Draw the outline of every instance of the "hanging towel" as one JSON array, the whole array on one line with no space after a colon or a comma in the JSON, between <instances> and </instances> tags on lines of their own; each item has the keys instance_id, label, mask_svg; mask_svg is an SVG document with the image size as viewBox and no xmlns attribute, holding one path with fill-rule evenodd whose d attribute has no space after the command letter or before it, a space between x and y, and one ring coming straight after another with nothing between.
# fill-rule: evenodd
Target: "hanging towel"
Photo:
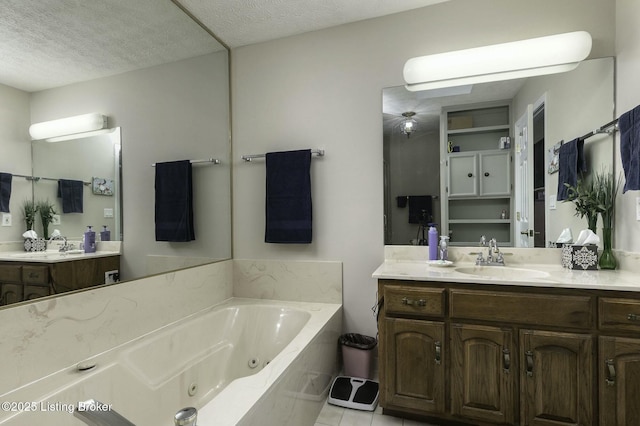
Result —
<instances>
[{"instance_id":1,"label":"hanging towel","mask_svg":"<svg viewBox=\"0 0 640 426\"><path fill-rule=\"evenodd\" d=\"M621 115L618 121L618 125L620 132L620 146L621 160L625 176L625 183L623 189L623 193L629 190L640 190L640 106L636 106L635 108Z\"/></svg>"},{"instance_id":2,"label":"hanging towel","mask_svg":"<svg viewBox=\"0 0 640 426\"><path fill-rule=\"evenodd\" d=\"M432 195L427 195L425 196L408 196L409 210L409 223L415 224L422 223L426 224L432 221Z\"/></svg>"},{"instance_id":3,"label":"hanging towel","mask_svg":"<svg viewBox=\"0 0 640 426\"><path fill-rule=\"evenodd\" d=\"M193 203L192 166L189 160L156 163L155 178L155 231L156 241L185 242L195 240L193 213Z\"/></svg>"},{"instance_id":4,"label":"hanging towel","mask_svg":"<svg viewBox=\"0 0 640 426\"><path fill-rule=\"evenodd\" d=\"M10 213L9 207L12 187L12 174L0 172L0 212Z\"/></svg>"},{"instance_id":5,"label":"hanging towel","mask_svg":"<svg viewBox=\"0 0 640 426\"><path fill-rule=\"evenodd\" d=\"M266 194L265 211L266 215L265 242L270 243L294 243L298 244L311 243L312 239L312 206L310 173L311 155L311 150L294 151L266 153Z\"/></svg>"},{"instance_id":6,"label":"hanging towel","mask_svg":"<svg viewBox=\"0 0 640 426\"><path fill-rule=\"evenodd\" d=\"M400 208L405 208L407 205L409 196L398 196L396 197L397 207Z\"/></svg>"},{"instance_id":7,"label":"hanging towel","mask_svg":"<svg viewBox=\"0 0 640 426\"><path fill-rule=\"evenodd\" d=\"M565 183L573 187L577 187L578 176L587 171L586 160L584 154L584 140L577 138L569 142L561 145L558 156L559 162L558 188L557 193L557 201L567 200L569 197L568 189Z\"/></svg>"},{"instance_id":8,"label":"hanging towel","mask_svg":"<svg viewBox=\"0 0 640 426\"><path fill-rule=\"evenodd\" d=\"M84 185L82 181L61 179L58 182L58 189L57 196L62 199L62 209L63 213L83 213L83 189Z\"/></svg>"}]
</instances>

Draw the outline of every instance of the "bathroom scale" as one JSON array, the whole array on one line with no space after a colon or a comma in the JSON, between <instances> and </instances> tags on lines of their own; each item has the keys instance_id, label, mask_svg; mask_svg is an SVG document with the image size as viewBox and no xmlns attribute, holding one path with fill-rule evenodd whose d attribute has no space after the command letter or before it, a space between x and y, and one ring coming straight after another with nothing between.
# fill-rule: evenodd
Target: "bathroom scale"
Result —
<instances>
[{"instance_id":1,"label":"bathroom scale","mask_svg":"<svg viewBox=\"0 0 640 426\"><path fill-rule=\"evenodd\" d=\"M356 377L338 376L334 381L331 387L328 399L328 403L343 407L366 411L374 411L377 405L379 396L379 383L375 381Z\"/></svg>"}]
</instances>

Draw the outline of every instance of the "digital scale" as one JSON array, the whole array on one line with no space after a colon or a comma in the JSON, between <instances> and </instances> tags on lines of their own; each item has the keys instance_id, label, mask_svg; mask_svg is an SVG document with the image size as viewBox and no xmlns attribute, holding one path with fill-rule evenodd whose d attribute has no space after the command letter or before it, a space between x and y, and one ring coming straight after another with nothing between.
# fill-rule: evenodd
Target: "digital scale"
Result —
<instances>
[{"instance_id":1,"label":"digital scale","mask_svg":"<svg viewBox=\"0 0 640 426\"><path fill-rule=\"evenodd\" d=\"M356 377L338 376L334 381L331 387L328 399L328 403L343 407L366 411L374 411L377 405L379 396L379 383L375 381Z\"/></svg>"}]
</instances>

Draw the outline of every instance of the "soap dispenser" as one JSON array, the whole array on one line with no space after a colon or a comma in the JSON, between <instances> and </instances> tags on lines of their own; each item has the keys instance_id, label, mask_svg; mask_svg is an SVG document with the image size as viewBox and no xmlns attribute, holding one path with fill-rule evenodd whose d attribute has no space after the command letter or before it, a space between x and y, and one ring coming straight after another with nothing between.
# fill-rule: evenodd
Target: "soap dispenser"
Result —
<instances>
[{"instance_id":1,"label":"soap dispenser","mask_svg":"<svg viewBox=\"0 0 640 426\"><path fill-rule=\"evenodd\" d=\"M443 261L447 261L448 259L448 244L449 236L442 235L440 238L439 250L440 260Z\"/></svg>"},{"instance_id":2,"label":"soap dispenser","mask_svg":"<svg viewBox=\"0 0 640 426\"><path fill-rule=\"evenodd\" d=\"M96 245L95 238L96 240L96 235L95 231L92 230L92 226L88 226L87 230L84 234L83 240L84 246L84 252L87 253L95 253L96 249Z\"/></svg>"},{"instance_id":3,"label":"soap dispenser","mask_svg":"<svg viewBox=\"0 0 640 426\"><path fill-rule=\"evenodd\" d=\"M437 260L438 256L438 248L437 244L438 240L438 232L435 226L435 223L431 223L428 232L429 260Z\"/></svg>"},{"instance_id":4,"label":"soap dispenser","mask_svg":"<svg viewBox=\"0 0 640 426\"><path fill-rule=\"evenodd\" d=\"M100 233L100 240L103 241L110 241L110 232L107 227L107 225L103 225L103 229Z\"/></svg>"}]
</instances>

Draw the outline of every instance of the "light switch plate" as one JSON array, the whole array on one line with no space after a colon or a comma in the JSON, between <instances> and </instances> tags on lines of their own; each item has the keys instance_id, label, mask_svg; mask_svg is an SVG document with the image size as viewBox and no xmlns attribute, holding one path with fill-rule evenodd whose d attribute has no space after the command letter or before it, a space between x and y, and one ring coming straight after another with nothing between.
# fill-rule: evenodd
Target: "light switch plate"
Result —
<instances>
[{"instance_id":1,"label":"light switch plate","mask_svg":"<svg viewBox=\"0 0 640 426\"><path fill-rule=\"evenodd\" d=\"M639 221L640 221L640 197L636 197L636 220Z\"/></svg>"},{"instance_id":2,"label":"light switch plate","mask_svg":"<svg viewBox=\"0 0 640 426\"><path fill-rule=\"evenodd\" d=\"M555 195L550 195L549 198L549 209L551 210L555 210L556 208L556 202L557 196Z\"/></svg>"},{"instance_id":3,"label":"light switch plate","mask_svg":"<svg viewBox=\"0 0 640 426\"><path fill-rule=\"evenodd\" d=\"M3 213L2 216L2 226L5 227L12 226L12 218L10 213Z\"/></svg>"},{"instance_id":4,"label":"light switch plate","mask_svg":"<svg viewBox=\"0 0 640 426\"><path fill-rule=\"evenodd\" d=\"M53 214L52 217L51 224L54 225L60 225L61 223L61 218L59 214Z\"/></svg>"},{"instance_id":5,"label":"light switch plate","mask_svg":"<svg viewBox=\"0 0 640 426\"><path fill-rule=\"evenodd\" d=\"M104 208L104 218L113 218L113 209L111 208Z\"/></svg>"}]
</instances>

